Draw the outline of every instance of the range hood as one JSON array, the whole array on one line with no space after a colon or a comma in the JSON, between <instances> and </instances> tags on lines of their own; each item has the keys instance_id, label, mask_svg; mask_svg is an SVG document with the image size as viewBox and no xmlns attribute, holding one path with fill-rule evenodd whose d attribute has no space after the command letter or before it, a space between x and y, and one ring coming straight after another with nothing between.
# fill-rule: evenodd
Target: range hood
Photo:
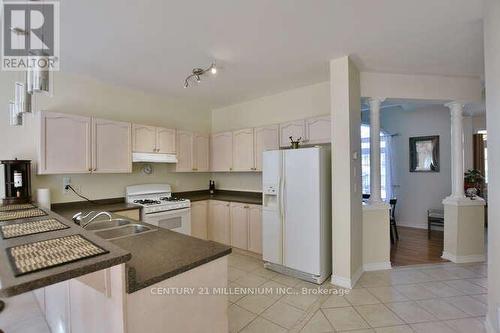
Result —
<instances>
[{"instance_id":1,"label":"range hood","mask_svg":"<svg viewBox=\"0 0 500 333\"><path fill-rule=\"evenodd\" d=\"M132 156L132 162L139 162L160 163L177 163L178 161L175 154L150 153L133 153Z\"/></svg>"}]
</instances>

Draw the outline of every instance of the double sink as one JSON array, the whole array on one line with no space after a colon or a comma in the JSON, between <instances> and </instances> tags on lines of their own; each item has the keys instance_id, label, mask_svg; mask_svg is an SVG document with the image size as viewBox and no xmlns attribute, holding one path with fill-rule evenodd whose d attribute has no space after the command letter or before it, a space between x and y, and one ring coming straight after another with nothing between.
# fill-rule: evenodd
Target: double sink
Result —
<instances>
[{"instance_id":1,"label":"double sink","mask_svg":"<svg viewBox=\"0 0 500 333\"><path fill-rule=\"evenodd\" d=\"M111 240L128 237L149 232L157 231L155 228L141 224L138 224L137 222L121 218L114 218L110 220L102 220L94 222L85 227L86 230L94 232L98 236L102 238L107 240Z\"/></svg>"}]
</instances>

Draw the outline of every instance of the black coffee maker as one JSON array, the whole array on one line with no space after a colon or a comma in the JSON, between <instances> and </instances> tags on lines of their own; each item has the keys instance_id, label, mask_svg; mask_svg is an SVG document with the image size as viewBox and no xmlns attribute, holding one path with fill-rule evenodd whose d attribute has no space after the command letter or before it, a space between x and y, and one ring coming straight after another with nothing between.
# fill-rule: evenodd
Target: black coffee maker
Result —
<instances>
[{"instance_id":1,"label":"black coffee maker","mask_svg":"<svg viewBox=\"0 0 500 333\"><path fill-rule=\"evenodd\" d=\"M17 158L14 160L5 160L1 161L4 170L5 196L3 200L3 205L12 204L19 204L31 202L31 160L18 160Z\"/></svg>"}]
</instances>

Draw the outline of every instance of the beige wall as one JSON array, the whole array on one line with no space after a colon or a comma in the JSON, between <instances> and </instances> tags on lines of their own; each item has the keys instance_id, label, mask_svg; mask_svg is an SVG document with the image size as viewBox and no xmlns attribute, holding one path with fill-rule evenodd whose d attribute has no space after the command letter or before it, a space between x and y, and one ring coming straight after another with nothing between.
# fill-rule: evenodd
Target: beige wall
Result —
<instances>
[{"instance_id":1,"label":"beige wall","mask_svg":"<svg viewBox=\"0 0 500 333\"><path fill-rule=\"evenodd\" d=\"M194 108L160 96L150 95L137 91L105 84L89 78L64 74L59 72L54 74L54 97L37 95L34 104L34 109L94 116L98 117L139 123L209 132L210 128L210 112ZM175 191L207 188L208 184L209 174L176 174L168 171L171 166L155 163L153 175L147 176L140 173L140 165L134 165L134 172L130 174L71 175L72 183L79 186L83 194L95 199L124 196L125 185L144 183L171 183ZM24 158L36 161L36 144L34 115L26 115L24 125L20 127L10 127L7 112L2 112L3 117L0 123L0 155L1 159ZM71 194L62 195L62 175L57 175L33 177L33 191L39 187L47 187L51 188L52 202L63 202L81 200ZM0 103L6 111L9 100L13 100L14 90L14 83L20 74L3 72L0 76Z\"/></svg>"}]
</instances>

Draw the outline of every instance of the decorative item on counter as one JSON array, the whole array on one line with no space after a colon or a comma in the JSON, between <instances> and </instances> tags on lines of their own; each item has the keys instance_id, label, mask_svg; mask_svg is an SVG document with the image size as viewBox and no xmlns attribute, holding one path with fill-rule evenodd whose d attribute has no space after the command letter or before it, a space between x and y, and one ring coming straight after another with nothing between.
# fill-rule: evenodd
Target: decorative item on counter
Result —
<instances>
[{"instance_id":1,"label":"decorative item on counter","mask_svg":"<svg viewBox=\"0 0 500 333\"><path fill-rule=\"evenodd\" d=\"M476 169L469 169L464 174L464 189L466 193L466 196L473 198L474 197L480 195L481 186L484 182L484 178L480 171Z\"/></svg>"},{"instance_id":2,"label":"decorative item on counter","mask_svg":"<svg viewBox=\"0 0 500 333\"><path fill-rule=\"evenodd\" d=\"M31 160L16 160L6 160L0 161L4 169L5 197L3 200L3 205L14 204L18 204L31 202Z\"/></svg>"},{"instance_id":3,"label":"decorative item on counter","mask_svg":"<svg viewBox=\"0 0 500 333\"><path fill-rule=\"evenodd\" d=\"M36 198L38 206L42 208L50 209L51 207L51 202L50 189L46 188L38 188L36 192Z\"/></svg>"},{"instance_id":4,"label":"decorative item on counter","mask_svg":"<svg viewBox=\"0 0 500 333\"><path fill-rule=\"evenodd\" d=\"M294 141L292 136L289 137L289 138L291 142L291 148L294 149L298 149L301 141L302 139L302 137L300 137L295 141Z\"/></svg>"},{"instance_id":5,"label":"decorative item on counter","mask_svg":"<svg viewBox=\"0 0 500 333\"><path fill-rule=\"evenodd\" d=\"M212 194L210 195L215 194L215 181L211 180L209 180L209 193Z\"/></svg>"}]
</instances>

